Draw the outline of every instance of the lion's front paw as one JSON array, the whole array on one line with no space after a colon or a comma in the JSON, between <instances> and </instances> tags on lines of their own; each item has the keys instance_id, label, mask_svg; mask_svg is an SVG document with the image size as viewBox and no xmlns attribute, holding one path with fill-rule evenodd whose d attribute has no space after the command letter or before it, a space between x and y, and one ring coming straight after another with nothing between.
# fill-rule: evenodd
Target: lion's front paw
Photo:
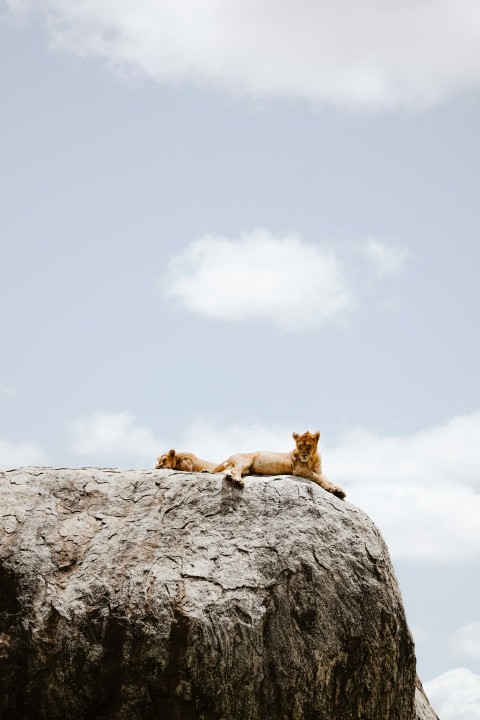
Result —
<instances>
[{"instance_id":1,"label":"lion's front paw","mask_svg":"<svg viewBox=\"0 0 480 720\"><path fill-rule=\"evenodd\" d=\"M241 476L239 477L235 475L231 472L226 472L224 478L225 476L225 480L228 480L236 484L241 487L244 487L244 481L242 477Z\"/></svg>"},{"instance_id":2,"label":"lion's front paw","mask_svg":"<svg viewBox=\"0 0 480 720\"><path fill-rule=\"evenodd\" d=\"M346 497L346 493L339 487L335 487L332 492L333 492L333 494L341 499L343 499Z\"/></svg>"}]
</instances>

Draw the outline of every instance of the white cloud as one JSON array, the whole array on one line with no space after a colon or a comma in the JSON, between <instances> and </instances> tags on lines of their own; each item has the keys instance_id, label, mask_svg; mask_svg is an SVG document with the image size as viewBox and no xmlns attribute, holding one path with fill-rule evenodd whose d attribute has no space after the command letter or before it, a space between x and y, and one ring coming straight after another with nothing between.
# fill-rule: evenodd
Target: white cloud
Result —
<instances>
[{"instance_id":1,"label":"white cloud","mask_svg":"<svg viewBox=\"0 0 480 720\"><path fill-rule=\"evenodd\" d=\"M44 451L38 443L34 442L10 442L4 439L0 438L0 469L4 470L27 466L33 466L37 465L42 466L46 464L46 456Z\"/></svg>"},{"instance_id":2,"label":"white cloud","mask_svg":"<svg viewBox=\"0 0 480 720\"><path fill-rule=\"evenodd\" d=\"M317 245L309 245L296 235L278 240L264 230L257 230L236 240L207 236L190 244L183 252L172 259L163 278L163 288L165 295L178 301L186 308L211 318L235 321L267 320L286 330L304 329L322 322L339 318L352 304L352 295L342 273L338 256L332 251Z\"/></svg>"},{"instance_id":3,"label":"white cloud","mask_svg":"<svg viewBox=\"0 0 480 720\"><path fill-rule=\"evenodd\" d=\"M239 0L138 0L134 3L128 0L6 0L9 9L21 11L29 6L44 13L54 44L81 55L101 57L122 73L141 73L161 83L191 83L258 97L302 98L315 103L325 102L352 107L390 108L400 106L421 107L441 101L464 89L478 88L480 81L480 8L477 0L406 0L394 3L377 0Z\"/></svg>"},{"instance_id":4,"label":"white cloud","mask_svg":"<svg viewBox=\"0 0 480 720\"><path fill-rule=\"evenodd\" d=\"M451 648L453 657L461 659L477 660L480 659L480 622L473 622L458 629L453 635L451 639Z\"/></svg>"},{"instance_id":5,"label":"white cloud","mask_svg":"<svg viewBox=\"0 0 480 720\"><path fill-rule=\"evenodd\" d=\"M374 238L368 238L364 245L364 251L367 257L372 263L379 277L383 277L398 274L404 267L407 261L409 253L405 247L398 244L389 244Z\"/></svg>"},{"instance_id":6,"label":"white cloud","mask_svg":"<svg viewBox=\"0 0 480 720\"><path fill-rule=\"evenodd\" d=\"M420 431L408 436L379 436L361 429L353 430L343 435L336 448L331 448L329 452L331 460L335 463L336 472L343 477L348 477L360 486L373 482L377 484L384 483L386 479L400 486L410 483L424 485L431 491L442 487L454 487L463 486L478 489L480 484L480 412L475 412L468 415L454 417L444 424Z\"/></svg>"},{"instance_id":7,"label":"white cloud","mask_svg":"<svg viewBox=\"0 0 480 720\"><path fill-rule=\"evenodd\" d=\"M163 443L155 438L151 430L145 427L139 426L135 423L135 417L127 411L117 413L100 412L73 420L69 423L70 445L73 452L79 455L93 458L95 462L113 461L117 465L119 457L124 461L129 461L139 466L153 466L155 459L163 447Z\"/></svg>"},{"instance_id":8,"label":"white cloud","mask_svg":"<svg viewBox=\"0 0 480 720\"><path fill-rule=\"evenodd\" d=\"M424 684L425 691L435 711L442 720L480 720L480 677L465 668L458 668L449 671L429 682Z\"/></svg>"}]
</instances>

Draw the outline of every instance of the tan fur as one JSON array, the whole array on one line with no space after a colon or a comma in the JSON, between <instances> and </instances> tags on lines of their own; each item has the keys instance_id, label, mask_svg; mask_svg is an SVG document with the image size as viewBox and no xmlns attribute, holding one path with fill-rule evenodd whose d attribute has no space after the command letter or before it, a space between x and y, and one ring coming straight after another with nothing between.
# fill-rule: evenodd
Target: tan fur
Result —
<instances>
[{"instance_id":1,"label":"tan fur","mask_svg":"<svg viewBox=\"0 0 480 720\"><path fill-rule=\"evenodd\" d=\"M160 469L165 468L178 470L186 472L209 472L213 471L217 464L199 458L192 453L186 452L176 452L173 448L169 452L157 458L156 469Z\"/></svg>"},{"instance_id":2,"label":"tan fur","mask_svg":"<svg viewBox=\"0 0 480 720\"><path fill-rule=\"evenodd\" d=\"M345 492L339 487L332 484L322 473L321 458L317 448L320 432L313 433L307 432L302 435L293 432L293 437L296 443L295 449L288 453L279 453L264 451L259 451L252 453L242 453L233 455L213 470L212 472L225 472L225 477L241 485L244 484L243 477L250 474L271 475L279 475L288 474L311 480L326 490L341 498L345 497Z\"/></svg>"}]
</instances>

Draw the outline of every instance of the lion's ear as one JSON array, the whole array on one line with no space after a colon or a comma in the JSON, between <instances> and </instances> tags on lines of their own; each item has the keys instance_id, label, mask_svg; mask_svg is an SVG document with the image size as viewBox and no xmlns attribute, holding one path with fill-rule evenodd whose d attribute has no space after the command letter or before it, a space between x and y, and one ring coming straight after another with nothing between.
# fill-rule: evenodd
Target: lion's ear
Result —
<instances>
[{"instance_id":1,"label":"lion's ear","mask_svg":"<svg viewBox=\"0 0 480 720\"><path fill-rule=\"evenodd\" d=\"M320 437L320 432L318 431L314 434L314 438L318 443L318 441Z\"/></svg>"},{"instance_id":2,"label":"lion's ear","mask_svg":"<svg viewBox=\"0 0 480 720\"><path fill-rule=\"evenodd\" d=\"M293 438L296 442L299 437L298 433L295 433L295 431L292 435Z\"/></svg>"},{"instance_id":3,"label":"lion's ear","mask_svg":"<svg viewBox=\"0 0 480 720\"><path fill-rule=\"evenodd\" d=\"M173 449L171 449L168 454L170 456L168 457L174 458L175 456L175 450Z\"/></svg>"}]
</instances>

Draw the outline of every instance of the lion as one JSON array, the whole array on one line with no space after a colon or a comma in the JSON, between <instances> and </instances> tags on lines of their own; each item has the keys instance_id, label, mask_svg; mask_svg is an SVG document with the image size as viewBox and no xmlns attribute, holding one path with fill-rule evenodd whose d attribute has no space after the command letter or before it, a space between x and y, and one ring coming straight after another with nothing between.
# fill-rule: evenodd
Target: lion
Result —
<instances>
[{"instance_id":1,"label":"lion","mask_svg":"<svg viewBox=\"0 0 480 720\"><path fill-rule=\"evenodd\" d=\"M296 444L295 449L288 453L282 453L263 451L259 451L251 453L241 453L230 456L228 459L212 470L213 473L225 472L225 478L244 486L243 476L251 474L268 475L292 475L311 480L343 500L347 494L341 488L332 484L322 473L321 458L317 449L320 432L313 433L307 432L301 435L292 433Z\"/></svg>"},{"instance_id":2,"label":"lion","mask_svg":"<svg viewBox=\"0 0 480 720\"><path fill-rule=\"evenodd\" d=\"M186 452L176 452L173 448L169 452L158 457L155 469L160 469L165 468L178 470L186 472L212 472L216 466L216 463L210 462L199 458L192 453Z\"/></svg>"}]
</instances>

